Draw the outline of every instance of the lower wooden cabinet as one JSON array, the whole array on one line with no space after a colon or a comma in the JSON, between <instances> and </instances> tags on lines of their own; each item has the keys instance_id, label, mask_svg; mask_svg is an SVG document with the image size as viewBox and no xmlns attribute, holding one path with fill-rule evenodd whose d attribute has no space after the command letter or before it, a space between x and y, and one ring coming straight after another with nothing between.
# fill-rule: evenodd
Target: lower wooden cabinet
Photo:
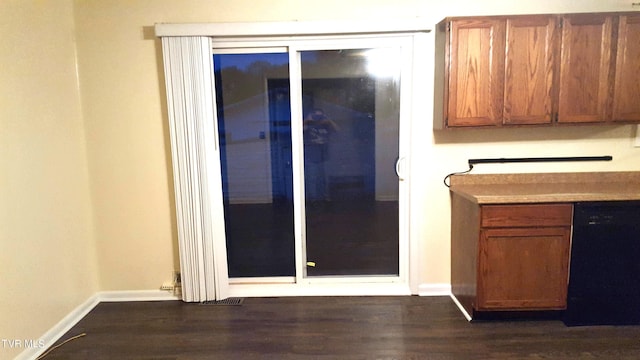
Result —
<instances>
[{"instance_id":1,"label":"lower wooden cabinet","mask_svg":"<svg viewBox=\"0 0 640 360\"><path fill-rule=\"evenodd\" d=\"M486 229L480 231L478 269L478 290L476 298L476 310L507 310L564 309L566 306L570 229L561 227L551 227L549 228L520 228Z\"/></svg>"},{"instance_id":2,"label":"lower wooden cabinet","mask_svg":"<svg viewBox=\"0 0 640 360\"><path fill-rule=\"evenodd\" d=\"M478 205L454 194L452 205L452 292L470 316L479 311L514 311L559 310L566 308L572 214L573 204L486 205Z\"/></svg>"}]
</instances>

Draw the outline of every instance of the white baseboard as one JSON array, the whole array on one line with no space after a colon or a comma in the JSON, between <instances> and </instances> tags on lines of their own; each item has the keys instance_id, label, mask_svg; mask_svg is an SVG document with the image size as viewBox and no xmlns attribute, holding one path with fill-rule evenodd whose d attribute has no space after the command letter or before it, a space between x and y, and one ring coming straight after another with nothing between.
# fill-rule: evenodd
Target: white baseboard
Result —
<instances>
[{"instance_id":1,"label":"white baseboard","mask_svg":"<svg viewBox=\"0 0 640 360\"><path fill-rule=\"evenodd\" d=\"M451 285L446 283L437 283L435 284L420 284L418 288L418 296L451 296Z\"/></svg>"},{"instance_id":2,"label":"white baseboard","mask_svg":"<svg viewBox=\"0 0 640 360\"><path fill-rule=\"evenodd\" d=\"M100 303L101 302L116 302L139 301L165 301L180 300L182 298L168 291L160 290L136 290L134 291L108 291L98 292L96 295Z\"/></svg>"},{"instance_id":3,"label":"white baseboard","mask_svg":"<svg viewBox=\"0 0 640 360\"><path fill-rule=\"evenodd\" d=\"M97 294L95 294L73 310L59 322L43 335L39 340L43 341L43 346L40 347L28 348L19 354L15 359L26 359L35 359L43 353L49 348L68 331L74 326L99 303Z\"/></svg>"},{"instance_id":4,"label":"white baseboard","mask_svg":"<svg viewBox=\"0 0 640 360\"><path fill-rule=\"evenodd\" d=\"M43 341L43 346L26 349L15 358L17 360L24 360L35 359L42 354L48 349L92 310L97 305L101 302L149 301L164 301L181 300L181 298L169 292L160 290L142 290L138 291L106 291L96 293L83 303L74 309L57 324L44 334L39 340Z\"/></svg>"}]
</instances>

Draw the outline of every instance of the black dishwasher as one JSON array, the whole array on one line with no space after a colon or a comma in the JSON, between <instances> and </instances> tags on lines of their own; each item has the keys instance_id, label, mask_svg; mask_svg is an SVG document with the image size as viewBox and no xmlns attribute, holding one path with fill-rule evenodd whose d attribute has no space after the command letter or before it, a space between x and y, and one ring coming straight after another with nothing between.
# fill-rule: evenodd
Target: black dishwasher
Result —
<instances>
[{"instance_id":1,"label":"black dishwasher","mask_svg":"<svg viewBox=\"0 0 640 360\"><path fill-rule=\"evenodd\" d=\"M567 304L563 319L566 326L598 325L633 325L640 324L640 201L620 201L616 202L587 202L575 204Z\"/></svg>"}]
</instances>

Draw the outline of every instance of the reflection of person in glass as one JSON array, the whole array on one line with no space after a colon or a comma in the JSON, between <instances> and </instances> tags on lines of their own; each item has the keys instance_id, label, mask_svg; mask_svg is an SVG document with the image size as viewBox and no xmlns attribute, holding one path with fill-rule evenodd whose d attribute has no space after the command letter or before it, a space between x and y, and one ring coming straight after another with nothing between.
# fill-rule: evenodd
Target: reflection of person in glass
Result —
<instances>
[{"instance_id":1,"label":"reflection of person in glass","mask_svg":"<svg viewBox=\"0 0 640 360\"><path fill-rule=\"evenodd\" d=\"M303 122L304 142L305 170L305 185L306 199L313 201L330 200L326 183L325 164L329 157L328 145L331 134L337 131L338 128L334 121L328 118L321 109L315 109L308 113Z\"/></svg>"}]
</instances>

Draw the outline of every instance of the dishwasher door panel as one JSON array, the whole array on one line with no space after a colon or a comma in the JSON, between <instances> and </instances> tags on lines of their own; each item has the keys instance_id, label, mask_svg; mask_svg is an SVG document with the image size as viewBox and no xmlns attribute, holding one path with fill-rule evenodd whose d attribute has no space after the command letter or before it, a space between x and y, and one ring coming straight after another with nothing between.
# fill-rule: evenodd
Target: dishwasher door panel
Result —
<instances>
[{"instance_id":1,"label":"dishwasher door panel","mask_svg":"<svg viewBox=\"0 0 640 360\"><path fill-rule=\"evenodd\" d=\"M640 324L640 202L635 201L609 202L579 203L575 204L567 304L564 319L566 325L611 325Z\"/></svg>"}]
</instances>

